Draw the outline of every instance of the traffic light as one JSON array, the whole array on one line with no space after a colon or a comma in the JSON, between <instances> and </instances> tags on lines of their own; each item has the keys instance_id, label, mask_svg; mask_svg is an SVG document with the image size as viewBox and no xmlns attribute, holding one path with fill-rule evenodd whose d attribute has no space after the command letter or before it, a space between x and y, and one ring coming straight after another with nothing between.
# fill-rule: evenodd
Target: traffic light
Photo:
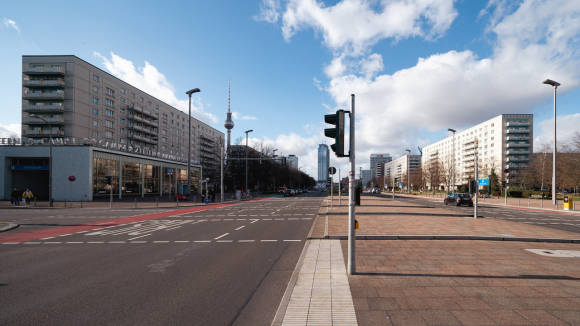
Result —
<instances>
[{"instance_id":1,"label":"traffic light","mask_svg":"<svg viewBox=\"0 0 580 326\"><path fill-rule=\"evenodd\" d=\"M337 110L335 114L325 115L324 119L326 123L334 125L334 128L328 128L324 129L325 136L335 139L335 144L330 145L333 151L334 151L337 157L348 157L349 155L344 155L344 118L345 110Z\"/></svg>"}]
</instances>

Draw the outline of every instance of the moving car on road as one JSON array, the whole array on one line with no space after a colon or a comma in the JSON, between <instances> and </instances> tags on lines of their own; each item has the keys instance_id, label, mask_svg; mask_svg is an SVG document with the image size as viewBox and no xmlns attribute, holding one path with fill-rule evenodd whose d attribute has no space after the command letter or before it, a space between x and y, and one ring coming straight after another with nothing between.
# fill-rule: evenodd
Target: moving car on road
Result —
<instances>
[{"instance_id":1,"label":"moving car on road","mask_svg":"<svg viewBox=\"0 0 580 326\"><path fill-rule=\"evenodd\" d=\"M458 206L464 205L473 206L473 202L471 198L470 194L464 193L452 193L447 196L444 200L444 205L454 204Z\"/></svg>"}]
</instances>

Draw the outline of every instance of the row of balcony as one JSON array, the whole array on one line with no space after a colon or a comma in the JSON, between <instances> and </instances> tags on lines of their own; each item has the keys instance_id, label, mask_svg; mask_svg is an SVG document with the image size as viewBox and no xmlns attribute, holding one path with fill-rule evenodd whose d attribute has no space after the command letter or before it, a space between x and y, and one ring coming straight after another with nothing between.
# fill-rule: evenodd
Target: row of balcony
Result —
<instances>
[{"instance_id":1,"label":"row of balcony","mask_svg":"<svg viewBox=\"0 0 580 326\"><path fill-rule=\"evenodd\" d=\"M49 137L64 136L64 130L60 129L51 128L49 129L45 129L40 128L36 129L32 129L26 130L25 129L24 134L26 137Z\"/></svg>"},{"instance_id":2,"label":"row of balcony","mask_svg":"<svg viewBox=\"0 0 580 326\"><path fill-rule=\"evenodd\" d=\"M529 128L511 128L506 130L506 134L527 134L530 132Z\"/></svg>"},{"instance_id":3,"label":"row of balcony","mask_svg":"<svg viewBox=\"0 0 580 326\"><path fill-rule=\"evenodd\" d=\"M506 144L506 148L524 148L529 148L530 144L526 143L518 143L510 142Z\"/></svg>"},{"instance_id":4,"label":"row of balcony","mask_svg":"<svg viewBox=\"0 0 580 326\"><path fill-rule=\"evenodd\" d=\"M506 150L506 155L515 155L530 154L530 151L528 150Z\"/></svg>"},{"instance_id":5,"label":"row of balcony","mask_svg":"<svg viewBox=\"0 0 580 326\"><path fill-rule=\"evenodd\" d=\"M158 134L156 130L151 128L146 127L136 124L132 124L134 125L130 125L129 127L142 132L145 133L155 136Z\"/></svg>"},{"instance_id":6,"label":"row of balcony","mask_svg":"<svg viewBox=\"0 0 580 326\"><path fill-rule=\"evenodd\" d=\"M47 74L51 74L64 75L65 71L64 67L62 66L49 65L43 66L33 66L29 65L29 66L24 67L24 73L30 75Z\"/></svg>"},{"instance_id":7,"label":"row of balcony","mask_svg":"<svg viewBox=\"0 0 580 326\"><path fill-rule=\"evenodd\" d=\"M134 133L129 133L128 136L128 138L150 144L157 144L157 140L144 136L138 135Z\"/></svg>"},{"instance_id":8,"label":"row of balcony","mask_svg":"<svg viewBox=\"0 0 580 326\"><path fill-rule=\"evenodd\" d=\"M44 117L39 117L29 116L23 118L23 122L24 124L33 125L63 125L64 123L64 119L62 116Z\"/></svg>"},{"instance_id":9,"label":"row of balcony","mask_svg":"<svg viewBox=\"0 0 580 326\"><path fill-rule=\"evenodd\" d=\"M158 120L158 119L153 113L149 112L138 106L130 105L128 105L127 108L128 111L134 113L132 114L136 113L140 114L148 118L150 118L154 120Z\"/></svg>"},{"instance_id":10,"label":"row of balcony","mask_svg":"<svg viewBox=\"0 0 580 326\"><path fill-rule=\"evenodd\" d=\"M529 140L529 135L525 136L511 136L511 135L506 137L506 141L521 140Z\"/></svg>"},{"instance_id":11,"label":"row of balcony","mask_svg":"<svg viewBox=\"0 0 580 326\"><path fill-rule=\"evenodd\" d=\"M523 122L510 121L506 123L506 127L511 127L528 126L530 125L529 121Z\"/></svg>"},{"instance_id":12,"label":"row of balcony","mask_svg":"<svg viewBox=\"0 0 580 326\"><path fill-rule=\"evenodd\" d=\"M58 91L42 92L36 92L26 91L24 95L24 99L29 100L64 100L64 91L60 90L56 90Z\"/></svg>"},{"instance_id":13,"label":"row of balcony","mask_svg":"<svg viewBox=\"0 0 580 326\"><path fill-rule=\"evenodd\" d=\"M49 103L39 102L34 105L27 105L24 109L25 112L35 113L36 112L62 112L64 111L64 107L63 103Z\"/></svg>"},{"instance_id":14,"label":"row of balcony","mask_svg":"<svg viewBox=\"0 0 580 326\"><path fill-rule=\"evenodd\" d=\"M526 157L510 156L505 159L506 163L509 162L528 162L530 158Z\"/></svg>"},{"instance_id":15,"label":"row of balcony","mask_svg":"<svg viewBox=\"0 0 580 326\"><path fill-rule=\"evenodd\" d=\"M153 121L150 120L138 115L134 114L131 114L127 116L128 121L129 120L131 120L143 123L153 127L158 127L157 122Z\"/></svg>"},{"instance_id":16,"label":"row of balcony","mask_svg":"<svg viewBox=\"0 0 580 326\"><path fill-rule=\"evenodd\" d=\"M64 79L60 78L56 79L34 79L24 80L23 82L24 86L31 87L64 87L65 83Z\"/></svg>"}]
</instances>

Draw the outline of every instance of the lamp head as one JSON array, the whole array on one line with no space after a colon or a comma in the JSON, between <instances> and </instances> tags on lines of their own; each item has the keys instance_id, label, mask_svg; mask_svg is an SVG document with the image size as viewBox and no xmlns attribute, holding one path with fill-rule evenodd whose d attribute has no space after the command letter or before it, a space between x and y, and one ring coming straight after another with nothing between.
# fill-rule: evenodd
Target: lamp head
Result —
<instances>
[{"instance_id":1,"label":"lamp head","mask_svg":"<svg viewBox=\"0 0 580 326\"><path fill-rule=\"evenodd\" d=\"M549 79L547 79L543 81L543 84L552 85L550 86L556 87L560 86L560 83L557 82Z\"/></svg>"},{"instance_id":2,"label":"lamp head","mask_svg":"<svg viewBox=\"0 0 580 326\"><path fill-rule=\"evenodd\" d=\"M196 88L192 89L186 92L187 95L191 96L191 94L195 93L200 92L200 89L199 88Z\"/></svg>"},{"instance_id":3,"label":"lamp head","mask_svg":"<svg viewBox=\"0 0 580 326\"><path fill-rule=\"evenodd\" d=\"M448 127L448 131L455 133L457 131L455 129L449 128Z\"/></svg>"}]
</instances>

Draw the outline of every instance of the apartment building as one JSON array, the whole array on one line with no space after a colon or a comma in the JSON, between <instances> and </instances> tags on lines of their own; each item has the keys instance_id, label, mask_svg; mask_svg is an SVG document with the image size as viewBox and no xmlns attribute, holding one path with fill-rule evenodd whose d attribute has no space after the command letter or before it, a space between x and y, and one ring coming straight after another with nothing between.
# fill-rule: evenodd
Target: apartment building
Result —
<instances>
[{"instance_id":1,"label":"apartment building","mask_svg":"<svg viewBox=\"0 0 580 326\"><path fill-rule=\"evenodd\" d=\"M422 156L423 176L429 188L437 186L446 189L465 184L475 176L475 156L476 150L478 155L478 174L483 177L489 175L493 168L500 179L509 183L510 177L516 175L521 168L526 167L530 160L533 148L533 114L502 114L464 130L455 133L439 141L424 147ZM506 169L509 173L503 173Z\"/></svg>"},{"instance_id":2,"label":"apartment building","mask_svg":"<svg viewBox=\"0 0 580 326\"><path fill-rule=\"evenodd\" d=\"M288 166L294 169L298 169L298 157L295 155L291 155L293 154L289 155L288 155L286 159L287 163Z\"/></svg>"},{"instance_id":3,"label":"apartment building","mask_svg":"<svg viewBox=\"0 0 580 326\"><path fill-rule=\"evenodd\" d=\"M73 55L42 55L38 56L24 55L22 61L22 137L32 139L45 139L51 137L101 140L137 148L142 152L164 154L178 161L187 161L188 149L188 114L125 82ZM191 162L203 166L204 174L215 179L219 174L220 149L224 144L224 134L218 130L197 119L191 118Z\"/></svg>"},{"instance_id":4,"label":"apartment building","mask_svg":"<svg viewBox=\"0 0 580 326\"><path fill-rule=\"evenodd\" d=\"M385 154L371 154L370 157L370 172L371 182L378 178L378 179L382 179L384 175L384 164L391 161L392 159L391 155L387 153L383 153Z\"/></svg>"},{"instance_id":5,"label":"apartment building","mask_svg":"<svg viewBox=\"0 0 580 326\"><path fill-rule=\"evenodd\" d=\"M419 185L422 182L419 178L421 170L422 156L420 155L411 155L407 154L399 157L391 161L384 164L384 179L385 187L399 187L402 183L405 189L407 189L409 181L412 187ZM409 170L411 174L407 175Z\"/></svg>"}]
</instances>

